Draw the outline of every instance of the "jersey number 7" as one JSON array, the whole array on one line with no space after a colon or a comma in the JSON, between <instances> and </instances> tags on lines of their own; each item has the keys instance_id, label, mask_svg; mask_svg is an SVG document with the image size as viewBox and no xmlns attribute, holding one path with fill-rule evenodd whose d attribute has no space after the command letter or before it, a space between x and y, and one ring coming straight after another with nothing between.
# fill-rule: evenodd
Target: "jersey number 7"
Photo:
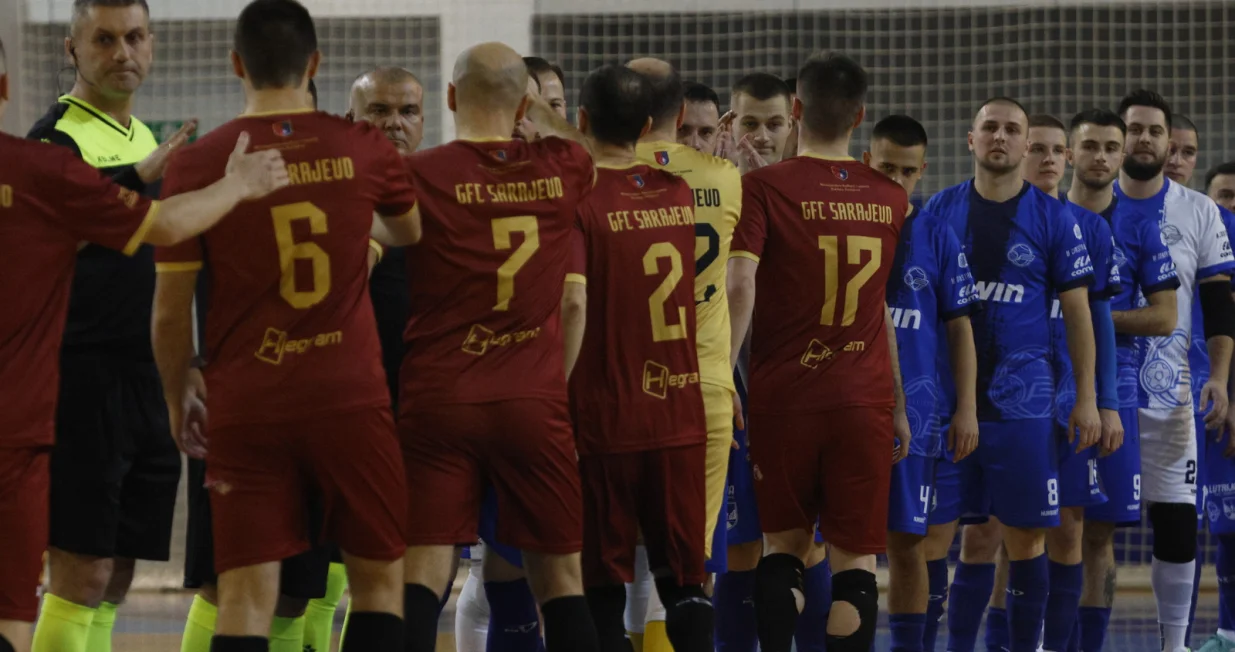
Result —
<instances>
[{"instance_id":1,"label":"jersey number 7","mask_svg":"<svg viewBox=\"0 0 1235 652\"><path fill-rule=\"evenodd\" d=\"M882 245L880 238L868 236L847 236L846 240L847 250L847 264L852 265L862 264L863 252L870 252L866 262L848 281L845 286L844 309L840 324L843 327L851 326L856 319L860 290L870 280L881 265ZM824 301L821 312L820 325L833 326L835 322L839 284L840 252L840 236L818 236L818 246L824 253Z\"/></svg>"},{"instance_id":2,"label":"jersey number 7","mask_svg":"<svg viewBox=\"0 0 1235 652\"><path fill-rule=\"evenodd\" d=\"M497 270L497 302L492 310L499 311L507 311L514 296L514 278L519 271L539 248L538 222L536 216L521 216L494 219L491 223L495 249L499 251L509 250L513 247L511 234L516 232L524 234L522 241L512 254Z\"/></svg>"}]
</instances>

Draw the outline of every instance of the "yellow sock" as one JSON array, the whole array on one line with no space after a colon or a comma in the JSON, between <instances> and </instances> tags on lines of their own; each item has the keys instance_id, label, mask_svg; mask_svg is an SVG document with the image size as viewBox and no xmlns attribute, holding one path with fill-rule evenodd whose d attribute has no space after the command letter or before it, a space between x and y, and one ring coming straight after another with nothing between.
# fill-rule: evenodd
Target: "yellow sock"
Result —
<instances>
[{"instance_id":1,"label":"yellow sock","mask_svg":"<svg viewBox=\"0 0 1235 652\"><path fill-rule=\"evenodd\" d=\"M193 601L188 616L180 648L181 652L209 652L217 620L218 611L216 606L211 604L200 595L196 595Z\"/></svg>"},{"instance_id":2,"label":"yellow sock","mask_svg":"<svg viewBox=\"0 0 1235 652\"><path fill-rule=\"evenodd\" d=\"M644 633L629 632L628 630L627 635L633 649L633 652L643 652L643 645Z\"/></svg>"},{"instance_id":3,"label":"yellow sock","mask_svg":"<svg viewBox=\"0 0 1235 652\"><path fill-rule=\"evenodd\" d=\"M301 616L297 618L286 618L274 617L269 638L269 652L303 652L303 642L305 626L305 617Z\"/></svg>"},{"instance_id":4,"label":"yellow sock","mask_svg":"<svg viewBox=\"0 0 1235 652\"><path fill-rule=\"evenodd\" d=\"M673 648L667 636L666 625L665 621L647 621L643 638L643 652L672 652Z\"/></svg>"},{"instance_id":5,"label":"yellow sock","mask_svg":"<svg viewBox=\"0 0 1235 652\"><path fill-rule=\"evenodd\" d=\"M104 601L97 609L91 624L86 652L112 652L112 632L115 624L118 605Z\"/></svg>"},{"instance_id":6,"label":"yellow sock","mask_svg":"<svg viewBox=\"0 0 1235 652\"><path fill-rule=\"evenodd\" d=\"M90 634L91 625L96 613L96 609L73 603L48 593L44 598L40 615L35 630L32 652L86 652Z\"/></svg>"},{"instance_id":7,"label":"yellow sock","mask_svg":"<svg viewBox=\"0 0 1235 652\"><path fill-rule=\"evenodd\" d=\"M329 571L326 592L322 598L310 600L306 610L303 644L303 652L329 652L331 646L335 614L347 585L346 569L343 564L331 563Z\"/></svg>"}]
</instances>

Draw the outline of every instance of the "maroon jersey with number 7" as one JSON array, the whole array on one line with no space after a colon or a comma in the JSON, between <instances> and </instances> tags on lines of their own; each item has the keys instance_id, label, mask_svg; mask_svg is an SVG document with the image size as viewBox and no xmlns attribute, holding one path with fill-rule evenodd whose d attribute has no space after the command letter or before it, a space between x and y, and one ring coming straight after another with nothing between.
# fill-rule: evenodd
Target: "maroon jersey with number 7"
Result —
<instances>
[{"instance_id":1,"label":"maroon jersey with number 7","mask_svg":"<svg viewBox=\"0 0 1235 652\"><path fill-rule=\"evenodd\" d=\"M260 200L243 204L199 238L155 252L160 273L206 269L211 281L205 335L211 426L284 421L389 404L373 310L368 295L368 243L374 213L393 217L410 212L416 201L397 152L377 128L315 111L239 117L177 153L164 177L164 195L203 188L221 178L240 132L250 132L253 149L279 148L287 164L291 185Z\"/></svg>"}]
</instances>

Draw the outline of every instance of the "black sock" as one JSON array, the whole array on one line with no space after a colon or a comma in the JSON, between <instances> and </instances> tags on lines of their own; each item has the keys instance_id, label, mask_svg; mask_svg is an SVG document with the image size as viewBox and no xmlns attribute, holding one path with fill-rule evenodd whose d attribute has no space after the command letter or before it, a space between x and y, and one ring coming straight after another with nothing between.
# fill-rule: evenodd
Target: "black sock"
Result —
<instances>
[{"instance_id":1,"label":"black sock","mask_svg":"<svg viewBox=\"0 0 1235 652\"><path fill-rule=\"evenodd\" d=\"M404 652L404 631L402 619L392 614L379 612L352 612L349 617L347 637L342 643L341 652Z\"/></svg>"},{"instance_id":2,"label":"black sock","mask_svg":"<svg viewBox=\"0 0 1235 652\"><path fill-rule=\"evenodd\" d=\"M440 595L426 586L418 584L406 584L404 592L404 652L435 652L437 644L438 623ZM353 623L349 623L349 636Z\"/></svg>"},{"instance_id":3,"label":"black sock","mask_svg":"<svg viewBox=\"0 0 1235 652\"><path fill-rule=\"evenodd\" d=\"M596 631L587 600L583 595L554 598L542 605L541 610L544 624L546 652L599 652L600 649Z\"/></svg>"},{"instance_id":4,"label":"black sock","mask_svg":"<svg viewBox=\"0 0 1235 652\"><path fill-rule=\"evenodd\" d=\"M585 592L596 629L601 652L632 652L632 646L626 635L625 616L626 591L623 585L588 588Z\"/></svg>"},{"instance_id":5,"label":"black sock","mask_svg":"<svg viewBox=\"0 0 1235 652\"><path fill-rule=\"evenodd\" d=\"M714 609L711 601L705 594L701 585L684 586L677 584L676 579L661 579L656 582L657 591L666 610L666 634L676 652L714 652Z\"/></svg>"},{"instance_id":6,"label":"black sock","mask_svg":"<svg viewBox=\"0 0 1235 652\"><path fill-rule=\"evenodd\" d=\"M0 635L0 652L15 652L14 646L2 635Z\"/></svg>"},{"instance_id":7,"label":"black sock","mask_svg":"<svg viewBox=\"0 0 1235 652\"><path fill-rule=\"evenodd\" d=\"M211 652L269 652L269 641L267 637L247 636L227 636L215 635L211 642Z\"/></svg>"},{"instance_id":8,"label":"black sock","mask_svg":"<svg viewBox=\"0 0 1235 652\"><path fill-rule=\"evenodd\" d=\"M792 646L799 611L797 601L799 595L804 597L803 574L805 570L804 562L793 555L779 553L763 557L757 565L754 598L758 638L762 652L790 652Z\"/></svg>"}]
</instances>

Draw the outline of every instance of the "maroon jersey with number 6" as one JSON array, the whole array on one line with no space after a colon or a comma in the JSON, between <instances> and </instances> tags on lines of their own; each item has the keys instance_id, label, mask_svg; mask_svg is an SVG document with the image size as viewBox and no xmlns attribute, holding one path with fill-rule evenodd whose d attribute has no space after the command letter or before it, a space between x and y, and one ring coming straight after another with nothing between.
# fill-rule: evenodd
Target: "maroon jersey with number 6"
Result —
<instances>
[{"instance_id":1,"label":"maroon jersey with number 6","mask_svg":"<svg viewBox=\"0 0 1235 652\"><path fill-rule=\"evenodd\" d=\"M848 407L891 407L894 403L888 336L885 327L885 287L908 206L907 196L900 186L860 162L799 156L743 176L743 213L735 234L731 255L759 261L751 344L749 405L751 413L813 413Z\"/></svg>"},{"instance_id":2,"label":"maroon jersey with number 6","mask_svg":"<svg viewBox=\"0 0 1235 652\"><path fill-rule=\"evenodd\" d=\"M579 208L569 282L586 283L588 291L586 328L581 351L568 385L580 454L610 454L652 450L705 442L707 436L696 349L696 317L693 291L695 236L694 195L688 184L677 176L642 164L623 169L600 168L594 192Z\"/></svg>"},{"instance_id":3,"label":"maroon jersey with number 6","mask_svg":"<svg viewBox=\"0 0 1235 652\"><path fill-rule=\"evenodd\" d=\"M581 145L553 137L531 143L519 140L456 141L407 157L407 168L418 200L424 233L422 242L407 254L411 317L405 335L407 350L401 374L400 411L404 415L428 406L490 402L521 398L566 399L560 307L576 207L592 188L594 172L590 156Z\"/></svg>"},{"instance_id":4,"label":"maroon jersey with number 6","mask_svg":"<svg viewBox=\"0 0 1235 652\"><path fill-rule=\"evenodd\" d=\"M253 149L279 148L287 164L291 185L260 200L243 204L201 237L155 253L161 273L206 268L211 285L205 333L211 428L225 425L300 420L310 416L389 404L373 310L367 294L369 238L374 213L393 217L410 212L416 202L398 153L377 128L316 111L239 117L177 153L165 176L163 192L170 195L204 187L220 179L240 132L250 132Z\"/></svg>"},{"instance_id":5,"label":"maroon jersey with number 6","mask_svg":"<svg viewBox=\"0 0 1235 652\"><path fill-rule=\"evenodd\" d=\"M54 438L54 419L59 380L59 354L66 316L69 293L79 241L89 241L130 254L137 250L156 213L157 204L111 182L66 149L0 134L0 343L0 448L50 445Z\"/></svg>"}]
</instances>

